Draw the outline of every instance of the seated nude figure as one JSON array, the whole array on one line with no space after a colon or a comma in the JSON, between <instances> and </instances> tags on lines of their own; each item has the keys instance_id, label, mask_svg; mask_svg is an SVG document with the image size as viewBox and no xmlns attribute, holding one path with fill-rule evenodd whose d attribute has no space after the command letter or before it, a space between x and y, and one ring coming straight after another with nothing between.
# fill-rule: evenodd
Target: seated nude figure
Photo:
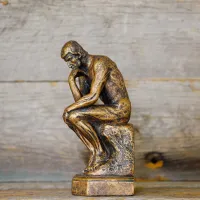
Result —
<instances>
[{"instance_id":1,"label":"seated nude figure","mask_svg":"<svg viewBox=\"0 0 200 200\"><path fill-rule=\"evenodd\" d=\"M66 108L65 109L63 115L64 122L73 130L86 146L89 150L91 154L88 165L85 170L85 174L94 172L109 159L109 156L106 150L106 146L102 140L98 132L94 127L94 123L120 125L127 124L130 118L131 105L122 75L114 62L108 57L101 55L90 55L75 41L69 41L62 47L61 56L72 70L69 76L68 80L75 102ZM95 105L99 97L104 104L100 105ZM77 85L76 78L78 78L79 88Z\"/></svg>"}]
</instances>

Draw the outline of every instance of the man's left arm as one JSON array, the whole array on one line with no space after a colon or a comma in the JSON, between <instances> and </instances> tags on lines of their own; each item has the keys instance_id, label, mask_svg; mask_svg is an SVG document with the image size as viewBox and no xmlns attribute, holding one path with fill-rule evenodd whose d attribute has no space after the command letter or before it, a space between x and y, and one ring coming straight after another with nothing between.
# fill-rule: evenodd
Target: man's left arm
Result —
<instances>
[{"instance_id":1,"label":"man's left arm","mask_svg":"<svg viewBox=\"0 0 200 200\"><path fill-rule=\"evenodd\" d=\"M71 105L66 108L65 111L65 112L69 112L76 109L81 108L92 105L97 101L102 90L104 86L108 76L108 68L104 66L100 65L102 66L99 66L95 67L94 72L94 78L91 85L90 93L82 97L77 101Z\"/></svg>"}]
</instances>

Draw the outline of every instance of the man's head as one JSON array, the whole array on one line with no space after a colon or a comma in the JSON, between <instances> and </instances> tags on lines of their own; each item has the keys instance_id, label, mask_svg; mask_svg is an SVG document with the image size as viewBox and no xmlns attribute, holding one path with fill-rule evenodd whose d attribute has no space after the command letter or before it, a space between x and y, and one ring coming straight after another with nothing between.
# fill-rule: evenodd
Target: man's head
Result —
<instances>
[{"instance_id":1,"label":"man's head","mask_svg":"<svg viewBox=\"0 0 200 200\"><path fill-rule=\"evenodd\" d=\"M65 60L70 68L75 69L75 68L79 68L81 64L81 59L85 57L88 53L75 41L68 41L63 47L61 51L61 58Z\"/></svg>"}]
</instances>

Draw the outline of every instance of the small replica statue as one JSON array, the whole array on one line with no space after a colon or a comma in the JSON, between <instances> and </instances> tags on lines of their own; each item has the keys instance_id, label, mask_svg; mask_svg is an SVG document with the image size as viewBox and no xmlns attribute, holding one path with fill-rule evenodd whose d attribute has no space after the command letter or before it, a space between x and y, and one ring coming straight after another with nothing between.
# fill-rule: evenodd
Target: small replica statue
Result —
<instances>
[{"instance_id":1,"label":"small replica statue","mask_svg":"<svg viewBox=\"0 0 200 200\"><path fill-rule=\"evenodd\" d=\"M68 82L75 101L75 102L65 109L63 115L64 122L73 130L89 150L90 156L89 162L82 175L77 175L73 178L72 185L72 193L75 195L92 196L105 195L134 195L133 177L134 169L134 133L132 124L128 124L131 113L131 105L123 77L116 65L110 58L100 55L91 55L86 51L75 41L68 41L63 47L61 51L61 58L64 59L72 70L68 78ZM100 105L95 105L99 97L104 104Z\"/></svg>"}]
</instances>

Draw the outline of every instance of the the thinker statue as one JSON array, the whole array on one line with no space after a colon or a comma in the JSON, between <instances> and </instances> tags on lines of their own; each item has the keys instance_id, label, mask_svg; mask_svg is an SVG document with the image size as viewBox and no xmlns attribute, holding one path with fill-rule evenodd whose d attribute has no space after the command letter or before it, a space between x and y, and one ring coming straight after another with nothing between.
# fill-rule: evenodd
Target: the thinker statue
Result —
<instances>
[{"instance_id":1,"label":"the thinker statue","mask_svg":"<svg viewBox=\"0 0 200 200\"><path fill-rule=\"evenodd\" d=\"M86 51L75 41L68 41L63 47L61 51L61 56L72 70L68 78L69 85L74 98L75 102L66 108L65 109L63 115L64 122L73 130L90 151L90 158L87 166L84 171L84 177L96 177L121 176L133 177L134 165L134 157L133 128L131 124L128 124L131 112L131 105L123 77L116 65L111 59L106 56L100 55L91 55ZM84 195L99 195L96 193L80 193L76 186L73 186L73 194ZM100 97L103 105L94 105ZM79 80L77 84L76 78ZM75 185L76 180L73 180ZM109 194L105 192L104 195Z\"/></svg>"}]
</instances>

